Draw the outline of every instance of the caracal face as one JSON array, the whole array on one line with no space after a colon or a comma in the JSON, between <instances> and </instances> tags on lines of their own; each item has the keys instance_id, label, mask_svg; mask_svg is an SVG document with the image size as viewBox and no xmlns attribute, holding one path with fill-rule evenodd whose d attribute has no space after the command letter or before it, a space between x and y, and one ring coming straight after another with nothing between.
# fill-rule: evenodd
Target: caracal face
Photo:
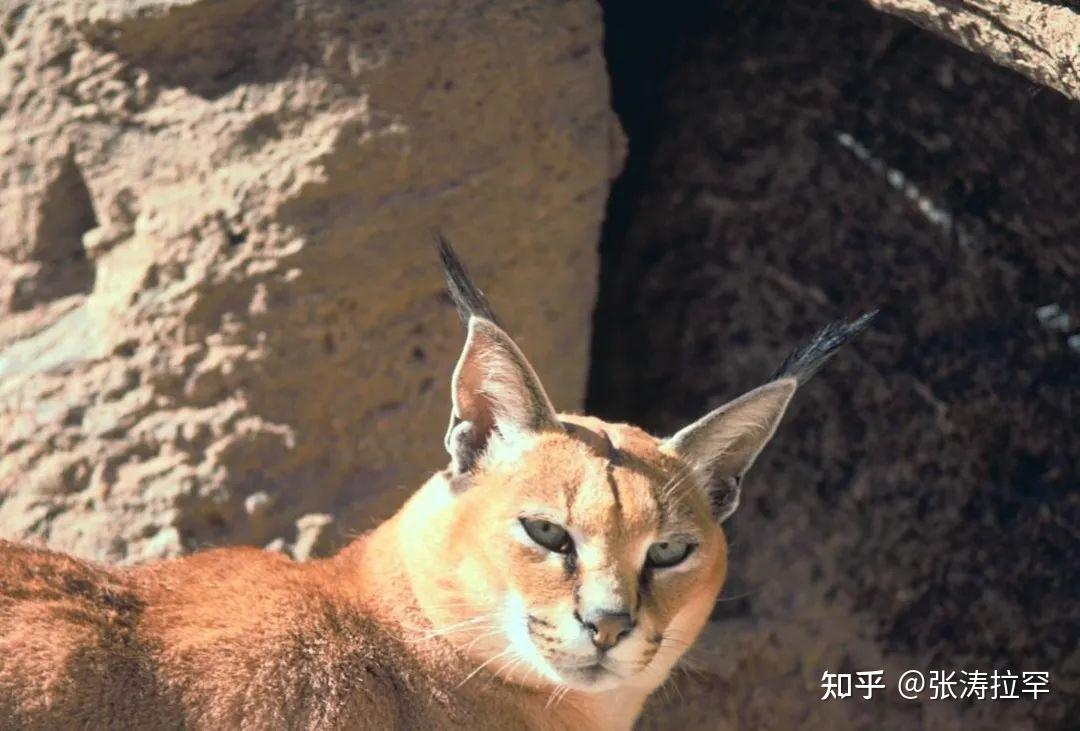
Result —
<instances>
[{"instance_id":1,"label":"caracal face","mask_svg":"<svg viewBox=\"0 0 1080 731\"><path fill-rule=\"evenodd\" d=\"M522 438L516 446L497 441L465 491L447 503L453 537L447 552L456 579L438 591L438 625L450 627L466 622L458 636L468 638L476 661L493 658L491 667L515 683L560 685L581 691L606 691L626 684L650 690L659 685L706 621L723 581L726 564L726 545L702 487L680 459L664 452L662 442L635 428L582 417L562 416L563 431Z\"/></svg>"}]
</instances>

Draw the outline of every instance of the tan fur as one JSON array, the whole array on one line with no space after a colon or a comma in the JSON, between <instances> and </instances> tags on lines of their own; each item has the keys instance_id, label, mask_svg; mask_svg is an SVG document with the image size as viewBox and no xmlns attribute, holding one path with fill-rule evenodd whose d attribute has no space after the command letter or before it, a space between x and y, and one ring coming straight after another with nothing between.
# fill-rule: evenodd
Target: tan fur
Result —
<instances>
[{"instance_id":1,"label":"tan fur","mask_svg":"<svg viewBox=\"0 0 1080 731\"><path fill-rule=\"evenodd\" d=\"M140 568L108 569L50 552L0 541L0 724L16 728L493 728L629 728L644 702L705 622L723 579L727 550L699 492L677 478L686 469L641 431L581 417L563 418L582 427L568 434L543 434L516 460L492 460L464 493L451 497L447 473L437 474L390 520L330 559L302 564L251 548L225 548ZM702 532L699 567L656 584L641 606L649 630L668 638L655 647L642 636L634 653L649 666L616 689L597 693L571 691L552 697L559 687L507 656L476 668L506 649L506 642L481 617L498 610L508 591L528 593L531 612L545 618L567 611L568 578L527 546L508 541L502 528L516 520L521 503L565 508L569 499L575 525L610 542L610 555L622 557L613 568L629 591L635 591L637 568L625 557L655 532L661 509ZM614 467L602 450L600 432L605 432L620 453Z\"/></svg>"}]
</instances>

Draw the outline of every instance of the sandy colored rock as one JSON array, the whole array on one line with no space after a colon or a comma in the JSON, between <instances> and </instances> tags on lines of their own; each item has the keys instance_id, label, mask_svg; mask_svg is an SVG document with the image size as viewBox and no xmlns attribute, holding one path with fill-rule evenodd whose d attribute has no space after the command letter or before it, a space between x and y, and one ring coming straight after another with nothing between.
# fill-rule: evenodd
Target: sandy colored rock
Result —
<instances>
[{"instance_id":1,"label":"sandy colored rock","mask_svg":"<svg viewBox=\"0 0 1080 731\"><path fill-rule=\"evenodd\" d=\"M364 529L394 509L415 485L445 461L441 440L448 412L448 376L462 339L430 248L430 228L439 227L453 239L540 371L558 407L576 409L582 400L596 272L595 246L610 177L621 163L621 135L609 109L599 7L594 3L416 1L360 5L339 0L286 3L257 0L150 2L55 1L4 5L0 26L0 534L111 561L134 562L226 542L293 544L299 516L328 512L344 532Z\"/></svg>"},{"instance_id":2,"label":"sandy colored rock","mask_svg":"<svg viewBox=\"0 0 1080 731\"><path fill-rule=\"evenodd\" d=\"M326 514L308 514L296 520L297 537L291 551L293 557L298 560L307 560L311 558L327 555L334 545L333 530L333 516Z\"/></svg>"}]
</instances>

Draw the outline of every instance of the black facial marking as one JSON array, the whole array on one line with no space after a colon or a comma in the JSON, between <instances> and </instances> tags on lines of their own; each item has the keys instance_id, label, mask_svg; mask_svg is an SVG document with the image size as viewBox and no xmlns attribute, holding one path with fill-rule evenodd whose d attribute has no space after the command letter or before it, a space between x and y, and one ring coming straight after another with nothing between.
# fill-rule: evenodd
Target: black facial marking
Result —
<instances>
[{"instance_id":1,"label":"black facial marking","mask_svg":"<svg viewBox=\"0 0 1080 731\"><path fill-rule=\"evenodd\" d=\"M616 513L621 520L623 513L621 499L617 483L614 477L614 462L609 462L606 469L607 482L612 494Z\"/></svg>"},{"instance_id":2,"label":"black facial marking","mask_svg":"<svg viewBox=\"0 0 1080 731\"><path fill-rule=\"evenodd\" d=\"M613 443L610 437L606 431L602 431L601 434L604 441L605 455L609 462L613 464L617 464L621 455Z\"/></svg>"},{"instance_id":3,"label":"black facial marking","mask_svg":"<svg viewBox=\"0 0 1080 731\"><path fill-rule=\"evenodd\" d=\"M661 469L645 460L630 453L615 447L606 433L598 433L573 423L562 421L561 424L566 435L586 445L596 455L618 466L655 481L663 482L665 475Z\"/></svg>"},{"instance_id":4,"label":"black facial marking","mask_svg":"<svg viewBox=\"0 0 1080 731\"><path fill-rule=\"evenodd\" d=\"M546 645L554 645L560 642L559 638L556 635L543 632L537 627L554 628L553 624L539 617L529 614L527 617L528 632L532 638Z\"/></svg>"},{"instance_id":5,"label":"black facial marking","mask_svg":"<svg viewBox=\"0 0 1080 731\"><path fill-rule=\"evenodd\" d=\"M576 556L572 550L564 554L564 561L563 561L566 578L571 578L575 575L577 567L576 562Z\"/></svg>"},{"instance_id":6,"label":"black facial marking","mask_svg":"<svg viewBox=\"0 0 1080 731\"><path fill-rule=\"evenodd\" d=\"M466 472L456 472L452 469L448 468L443 473L448 483L450 490L453 495L459 495L465 492L472 487L473 481L472 475Z\"/></svg>"},{"instance_id":7,"label":"black facial marking","mask_svg":"<svg viewBox=\"0 0 1080 731\"><path fill-rule=\"evenodd\" d=\"M648 596L651 590L651 582L652 570L646 565L642 570L639 581L639 602L643 599L641 598Z\"/></svg>"}]
</instances>

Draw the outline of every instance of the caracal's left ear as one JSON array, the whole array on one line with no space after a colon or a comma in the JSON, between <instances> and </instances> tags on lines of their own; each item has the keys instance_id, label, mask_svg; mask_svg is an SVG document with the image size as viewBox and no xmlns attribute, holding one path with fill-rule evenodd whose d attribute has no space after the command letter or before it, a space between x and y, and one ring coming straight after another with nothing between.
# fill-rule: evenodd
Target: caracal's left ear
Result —
<instances>
[{"instance_id":1,"label":"caracal's left ear","mask_svg":"<svg viewBox=\"0 0 1080 731\"><path fill-rule=\"evenodd\" d=\"M452 405L450 423L445 440L455 473L464 473L473 469L496 434L508 440L547 430L562 430L561 423L533 368L511 337L496 322L495 317L481 291L472 283L450 245L441 235L436 234L437 246L442 260L450 294L467 327L466 343L452 376Z\"/></svg>"},{"instance_id":2,"label":"caracal's left ear","mask_svg":"<svg viewBox=\"0 0 1080 731\"><path fill-rule=\"evenodd\" d=\"M663 443L662 449L677 456L704 477L715 517L721 522L731 515L738 506L742 479L775 432L797 388L812 376L836 350L854 335L865 329L875 315L876 311L865 314L851 323L833 323L821 330L809 344L792 352L781 367L773 380L716 409L678 432Z\"/></svg>"}]
</instances>

